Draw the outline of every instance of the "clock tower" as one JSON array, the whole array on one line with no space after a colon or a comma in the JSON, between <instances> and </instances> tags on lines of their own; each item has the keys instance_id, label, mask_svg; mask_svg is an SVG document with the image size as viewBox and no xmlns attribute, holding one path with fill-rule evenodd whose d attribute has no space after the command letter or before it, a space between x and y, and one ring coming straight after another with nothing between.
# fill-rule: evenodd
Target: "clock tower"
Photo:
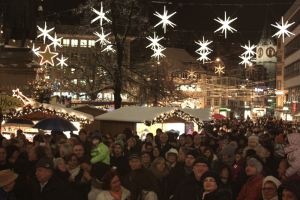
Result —
<instances>
[{"instance_id":1,"label":"clock tower","mask_svg":"<svg viewBox=\"0 0 300 200\"><path fill-rule=\"evenodd\" d=\"M271 88L275 88L276 73L277 53L277 47L276 42L272 39L271 34L268 34L267 28L264 28L261 39L257 45L256 51L256 61L257 65L260 65L267 69L267 77L269 82L268 86Z\"/></svg>"}]
</instances>

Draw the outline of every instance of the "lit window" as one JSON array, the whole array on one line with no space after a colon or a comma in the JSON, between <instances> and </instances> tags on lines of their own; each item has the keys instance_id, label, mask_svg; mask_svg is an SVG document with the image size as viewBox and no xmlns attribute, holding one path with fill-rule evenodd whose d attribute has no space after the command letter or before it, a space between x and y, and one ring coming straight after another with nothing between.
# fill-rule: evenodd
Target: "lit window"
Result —
<instances>
[{"instance_id":1,"label":"lit window","mask_svg":"<svg viewBox=\"0 0 300 200\"><path fill-rule=\"evenodd\" d=\"M68 47L70 44L70 40L68 39L63 39L63 46Z\"/></svg>"},{"instance_id":2,"label":"lit window","mask_svg":"<svg viewBox=\"0 0 300 200\"><path fill-rule=\"evenodd\" d=\"M80 82L82 85L86 85L86 81L85 80L81 80Z\"/></svg>"},{"instance_id":3,"label":"lit window","mask_svg":"<svg viewBox=\"0 0 300 200\"><path fill-rule=\"evenodd\" d=\"M87 45L88 41L86 40L80 40L80 47L87 47Z\"/></svg>"},{"instance_id":4,"label":"lit window","mask_svg":"<svg viewBox=\"0 0 300 200\"><path fill-rule=\"evenodd\" d=\"M72 39L71 42L71 46L73 47L77 47L78 45L78 40L76 39Z\"/></svg>"},{"instance_id":5,"label":"lit window","mask_svg":"<svg viewBox=\"0 0 300 200\"><path fill-rule=\"evenodd\" d=\"M94 47L95 45L95 40L89 40L88 48L89 47Z\"/></svg>"},{"instance_id":6,"label":"lit window","mask_svg":"<svg viewBox=\"0 0 300 200\"><path fill-rule=\"evenodd\" d=\"M77 79L73 79L71 82L74 84L77 84Z\"/></svg>"},{"instance_id":7,"label":"lit window","mask_svg":"<svg viewBox=\"0 0 300 200\"><path fill-rule=\"evenodd\" d=\"M75 70L74 68L71 68L71 72L72 74L76 71Z\"/></svg>"}]
</instances>

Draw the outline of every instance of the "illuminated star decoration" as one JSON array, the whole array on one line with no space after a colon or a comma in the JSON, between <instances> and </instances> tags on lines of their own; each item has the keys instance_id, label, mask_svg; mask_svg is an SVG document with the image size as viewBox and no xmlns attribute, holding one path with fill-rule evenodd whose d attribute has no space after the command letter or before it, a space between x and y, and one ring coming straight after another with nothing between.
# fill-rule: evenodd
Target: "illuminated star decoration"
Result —
<instances>
[{"instance_id":1,"label":"illuminated star decoration","mask_svg":"<svg viewBox=\"0 0 300 200\"><path fill-rule=\"evenodd\" d=\"M197 75L195 71L193 70L191 70L187 72L187 75L188 79L196 79L197 77Z\"/></svg>"},{"instance_id":2,"label":"illuminated star decoration","mask_svg":"<svg viewBox=\"0 0 300 200\"><path fill-rule=\"evenodd\" d=\"M25 105L30 104L30 102L31 102L29 98L28 98L24 95L23 94L19 89L18 87L16 90L12 90L13 94L12 96L17 98L21 100Z\"/></svg>"},{"instance_id":3,"label":"illuminated star decoration","mask_svg":"<svg viewBox=\"0 0 300 200\"><path fill-rule=\"evenodd\" d=\"M156 58L159 63L160 58L165 57L165 56L162 52L167 48L162 47L158 47L160 48L153 49L154 53L151 57L152 57Z\"/></svg>"},{"instance_id":4,"label":"illuminated star decoration","mask_svg":"<svg viewBox=\"0 0 300 200\"><path fill-rule=\"evenodd\" d=\"M206 61L208 61L212 59L208 58L208 55L211 53L209 52L202 52L200 55L199 53L200 57L196 60L203 61L203 65Z\"/></svg>"},{"instance_id":5,"label":"illuminated star decoration","mask_svg":"<svg viewBox=\"0 0 300 200\"><path fill-rule=\"evenodd\" d=\"M251 65L252 64L251 59L252 57L251 56L241 55L242 56L238 56L243 60L238 64L245 65L245 69L247 66L247 65Z\"/></svg>"},{"instance_id":6,"label":"illuminated star decoration","mask_svg":"<svg viewBox=\"0 0 300 200\"><path fill-rule=\"evenodd\" d=\"M241 56L238 56L243 60L238 64L245 65L245 69L247 66L248 65L252 65L255 60L254 59L254 55L256 55L256 52L254 50L256 47L256 45L251 45L250 41L248 41L248 46L247 44L243 46L240 46L245 49L244 54L243 52Z\"/></svg>"},{"instance_id":7,"label":"illuminated star decoration","mask_svg":"<svg viewBox=\"0 0 300 200\"><path fill-rule=\"evenodd\" d=\"M222 31L222 33L225 33L225 38L227 38L227 30L233 33L234 31L238 31L229 25L231 24L231 23L237 19L237 18L232 19L231 20L229 16L227 19L226 12L225 10L225 15L224 20L218 17L217 19L213 19L216 21L222 25L222 26L215 31L214 32Z\"/></svg>"},{"instance_id":8,"label":"illuminated star decoration","mask_svg":"<svg viewBox=\"0 0 300 200\"><path fill-rule=\"evenodd\" d=\"M112 52L113 53L117 51L114 49L113 50L113 45L112 44L108 44L101 52Z\"/></svg>"},{"instance_id":9,"label":"illuminated star decoration","mask_svg":"<svg viewBox=\"0 0 300 200\"><path fill-rule=\"evenodd\" d=\"M164 39L164 37L160 37L160 39L156 34L156 32L154 32L154 34L153 38L150 36L146 37L146 39L147 39L151 42L146 48L152 47L150 48L153 49L154 49L162 47L163 46L159 44L159 41L163 39Z\"/></svg>"},{"instance_id":10,"label":"illuminated star decoration","mask_svg":"<svg viewBox=\"0 0 300 200\"><path fill-rule=\"evenodd\" d=\"M39 31L42 33L38 35L37 38L42 37L43 37L43 41L45 45L46 39L47 38L51 40L53 39L51 35L49 33L54 30L54 28L48 29L47 30L47 25L45 21L45 25L43 30L41 27L37 26Z\"/></svg>"},{"instance_id":11,"label":"illuminated star decoration","mask_svg":"<svg viewBox=\"0 0 300 200\"><path fill-rule=\"evenodd\" d=\"M57 59L59 62L57 65L61 66L62 69L64 66L68 66L66 62L68 59L69 58L67 58L62 55L61 54L61 58L57 58Z\"/></svg>"},{"instance_id":12,"label":"illuminated star decoration","mask_svg":"<svg viewBox=\"0 0 300 200\"><path fill-rule=\"evenodd\" d=\"M53 59L59 54L55 52L51 52L49 45L48 45L44 48L46 49L42 52L39 52L41 56L41 58L40 65L49 64L52 66L54 66L54 61Z\"/></svg>"},{"instance_id":13,"label":"illuminated star decoration","mask_svg":"<svg viewBox=\"0 0 300 200\"><path fill-rule=\"evenodd\" d=\"M252 45L251 46L250 41L248 41L248 47L247 45L241 46L241 47L245 49L245 51L242 55L250 56L251 57L257 54L255 53L254 49L256 48L256 45Z\"/></svg>"},{"instance_id":14,"label":"illuminated star decoration","mask_svg":"<svg viewBox=\"0 0 300 200\"><path fill-rule=\"evenodd\" d=\"M112 21L110 20L105 16L109 11L104 12L103 9L103 4L101 1L101 4L100 11L96 10L97 9L92 8L92 11L97 14L97 17L92 20L91 23L93 23L98 20L100 20L100 26L104 25L103 24L103 20L109 23L110 22Z\"/></svg>"},{"instance_id":15,"label":"illuminated star decoration","mask_svg":"<svg viewBox=\"0 0 300 200\"><path fill-rule=\"evenodd\" d=\"M111 34L112 33L109 33L105 34L103 29L101 26L101 34L97 32L94 32L95 35L98 36L99 39L95 41L97 42L100 42L100 45L103 46L104 46L110 43L106 38L107 36Z\"/></svg>"},{"instance_id":16,"label":"illuminated star decoration","mask_svg":"<svg viewBox=\"0 0 300 200\"><path fill-rule=\"evenodd\" d=\"M194 42L200 46L196 51L196 53L200 55L200 56L197 60L203 61L203 63L204 65L204 62L210 60L207 56L213 51L207 46L212 43L212 41L206 40L205 41L204 36L202 41L200 40Z\"/></svg>"},{"instance_id":17,"label":"illuminated star decoration","mask_svg":"<svg viewBox=\"0 0 300 200\"><path fill-rule=\"evenodd\" d=\"M220 77L220 75L226 73L224 71L225 67L220 64L217 66L215 66L215 74L218 74Z\"/></svg>"},{"instance_id":18,"label":"illuminated star decoration","mask_svg":"<svg viewBox=\"0 0 300 200\"><path fill-rule=\"evenodd\" d=\"M62 36L61 38L57 38L56 32L54 36L52 39L52 44L51 42L50 46L53 45L55 52L56 50L57 45L58 47L62 47L61 40L62 40Z\"/></svg>"},{"instance_id":19,"label":"illuminated star decoration","mask_svg":"<svg viewBox=\"0 0 300 200\"><path fill-rule=\"evenodd\" d=\"M166 6L164 6L164 12L165 13L161 14L156 11L154 14L156 16L162 20L153 27L155 27L159 26L161 23L164 30L164 33L166 33L166 29L167 25L171 25L169 26L173 27L177 25L169 20L172 16L176 14L176 12L171 13L173 14L168 15L168 11L166 10Z\"/></svg>"},{"instance_id":20,"label":"illuminated star decoration","mask_svg":"<svg viewBox=\"0 0 300 200\"><path fill-rule=\"evenodd\" d=\"M35 44L33 44L32 49L31 49L34 54L39 57L40 56L39 49L40 51L40 47L35 48Z\"/></svg>"},{"instance_id":21,"label":"illuminated star decoration","mask_svg":"<svg viewBox=\"0 0 300 200\"><path fill-rule=\"evenodd\" d=\"M276 25L272 24L270 25L278 29L280 30L271 37L273 37L277 36L278 38L282 36L282 40L284 43L285 34L288 37L292 36L290 35L295 35L295 34L287 30L290 26L291 26L296 22L288 23L288 21L285 22L285 24L282 16L281 20L281 24L280 24L276 22Z\"/></svg>"}]
</instances>

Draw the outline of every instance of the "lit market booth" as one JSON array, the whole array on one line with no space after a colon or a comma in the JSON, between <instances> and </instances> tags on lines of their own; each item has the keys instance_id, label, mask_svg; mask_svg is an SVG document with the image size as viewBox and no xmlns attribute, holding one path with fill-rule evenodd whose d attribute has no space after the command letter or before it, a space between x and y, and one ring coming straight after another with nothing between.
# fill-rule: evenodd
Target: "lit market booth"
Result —
<instances>
[{"instance_id":1,"label":"lit market booth","mask_svg":"<svg viewBox=\"0 0 300 200\"><path fill-rule=\"evenodd\" d=\"M17 106L4 114L4 120L2 129L2 133L7 137L10 137L10 134L15 133L17 129L21 129L30 140L38 130L31 127L35 124L44 119L53 118L62 118L71 122L78 130L83 127L84 127L94 121L94 117L91 115L69 108L56 104L51 104L39 103L31 99L27 98L19 91L20 95L14 95L23 102L23 106ZM28 126L22 127L22 125L16 123L12 124L13 123L6 123L13 119L17 119L30 120L34 123L32 126Z\"/></svg>"},{"instance_id":2,"label":"lit market booth","mask_svg":"<svg viewBox=\"0 0 300 200\"><path fill-rule=\"evenodd\" d=\"M132 106L128 107L124 107L102 115L95 117L95 122L98 126L102 133L107 133L113 135L117 134L122 133L125 128L129 128L135 131L140 135L142 135L145 133L151 132L155 134L156 129L160 128L164 131L169 131L171 130L179 132L180 134L193 131L198 131L202 126L204 121L209 121L211 113L209 109L182 109L171 107L147 107Z\"/></svg>"}]
</instances>

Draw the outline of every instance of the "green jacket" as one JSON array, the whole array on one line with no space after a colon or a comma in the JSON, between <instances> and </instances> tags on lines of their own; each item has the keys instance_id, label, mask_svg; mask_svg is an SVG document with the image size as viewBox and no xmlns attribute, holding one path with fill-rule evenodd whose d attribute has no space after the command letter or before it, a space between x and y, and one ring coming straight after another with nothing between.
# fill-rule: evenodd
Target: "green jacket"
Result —
<instances>
[{"instance_id":1,"label":"green jacket","mask_svg":"<svg viewBox=\"0 0 300 200\"><path fill-rule=\"evenodd\" d=\"M91 154L91 164L94 164L100 162L104 163L108 165L110 165L110 155L108 147L103 143L101 142L99 145L92 149Z\"/></svg>"}]
</instances>

